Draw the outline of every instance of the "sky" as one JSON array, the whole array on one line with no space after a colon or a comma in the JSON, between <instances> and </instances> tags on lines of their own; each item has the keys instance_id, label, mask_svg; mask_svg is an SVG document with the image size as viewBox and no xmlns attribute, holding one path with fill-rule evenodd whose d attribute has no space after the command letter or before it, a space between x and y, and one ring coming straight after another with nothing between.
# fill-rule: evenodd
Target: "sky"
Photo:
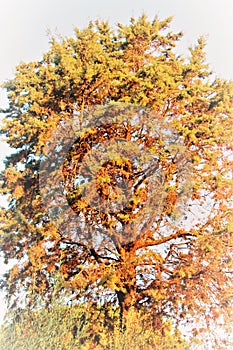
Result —
<instances>
[{"instance_id":1,"label":"sky","mask_svg":"<svg viewBox=\"0 0 233 350\"><path fill-rule=\"evenodd\" d=\"M233 0L227 0L101 0L0 0L0 47L1 51L0 60L0 83L14 76L15 68L21 61L27 62L41 59L43 54L49 49L49 40L48 33L56 33L65 36L72 36L75 27L83 28L92 20L99 18L107 20L114 25L120 22L126 24L131 17L137 17L144 12L151 20L157 13L161 19L172 15L174 18L170 29L178 32L183 31L184 36L178 48L180 53L187 54L187 49L195 43L200 35L204 35L207 42L207 61L218 77L233 81ZM3 160L8 150L7 146L0 141L0 170L3 166ZM7 103L6 93L0 89L0 107L5 107ZM4 311L0 293L0 322Z\"/></svg>"}]
</instances>

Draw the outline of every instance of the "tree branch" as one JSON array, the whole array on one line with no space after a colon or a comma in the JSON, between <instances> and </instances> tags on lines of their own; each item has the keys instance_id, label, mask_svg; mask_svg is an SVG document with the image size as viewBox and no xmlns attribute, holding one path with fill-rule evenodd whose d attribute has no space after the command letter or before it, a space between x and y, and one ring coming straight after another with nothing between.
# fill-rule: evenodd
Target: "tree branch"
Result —
<instances>
[{"instance_id":1,"label":"tree branch","mask_svg":"<svg viewBox=\"0 0 233 350\"><path fill-rule=\"evenodd\" d=\"M159 245L167 242L171 240L183 237L191 236L192 237L196 237L196 235L192 233L184 231L183 232L179 232L159 239L148 238L148 239L144 241L138 240L140 241L135 242L134 247L136 249L138 249L156 245ZM149 234L151 237L151 232Z\"/></svg>"}]
</instances>

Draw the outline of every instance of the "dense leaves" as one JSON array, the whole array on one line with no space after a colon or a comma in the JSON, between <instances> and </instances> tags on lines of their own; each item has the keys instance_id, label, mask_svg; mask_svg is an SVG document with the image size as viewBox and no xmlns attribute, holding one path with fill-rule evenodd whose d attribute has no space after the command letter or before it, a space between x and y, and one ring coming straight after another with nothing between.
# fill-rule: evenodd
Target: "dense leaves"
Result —
<instances>
[{"instance_id":1,"label":"dense leaves","mask_svg":"<svg viewBox=\"0 0 233 350\"><path fill-rule=\"evenodd\" d=\"M177 330L173 331L171 322L162 322L157 320L156 328L149 324L147 318L141 314L131 313L126 322L127 329L124 333L120 330L118 312L110 308L108 314L106 309L97 306L95 307L88 305L78 305L70 307L56 302L48 309L42 309L33 312L23 311L11 314L11 321L0 327L0 348L6 350L34 350L38 349L45 350L55 349L62 350L89 350L93 349L102 350L107 349L112 350L131 349L132 347L138 350L143 349L155 349L167 350L171 349L182 350L189 348L187 342L182 338L181 333Z\"/></svg>"},{"instance_id":2,"label":"dense leaves","mask_svg":"<svg viewBox=\"0 0 233 350\"><path fill-rule=\"evenodd\" d=\"M14 79L5 83L9 100L9 107L5 112L5 123L1 131L14 151L6 160L6 169L2 173L2 192L8 195L9 207L1 211L1 244L6 262L15 259L15 265L2 282L7 291L10 305L15 306L24 298L27 305L32 306L43 295L50 304L54 272L58 272L66 279L61 288L74 304L77 299L107 302L119 305L123 316L131 309L148 308L148 313L170 319L179 324L189 322L192 329L212 327L215 321L229 326L232 319L232 228L232 197L233 193L232 170L232 128L233 83L212 78L205 60L204 41L200 38L187 59L176 56L173 49L182 35L169 32L170 18L162 21L157 18L151 22L143 15L138 20L132 19L129 25L119 24L114 31L107 22L96 21L83 30L75 29L75 38L51 39L51 47L40 62L23 63L18 67ZM75 227L67 234L65 222L58 227L50 218L44 207L39 184L40 162L45 160L54 133L68 120L75 120L78 134L64 161L62 183L68 203L81 226ZM112 149L113 157L95 172L95 193L90 192L92 206L83 199L81 183L77 179L85 155L93 149L98 149L106 141L115 145L126 142L139 145L141 162L134 164L130 147L126 156L116 157L117 149ZM122 189L130 182L132 190L127 204L121 201L113 213L97 210L96 196L103 201L113 203L123 194ZM114 111L111 123L98 123L100 113L110 113ZM139 119L128 118L132 105ZM55 206L59 213L59 200L49 202L49 196L47 205ZM84 182L90 180L89 174L83 172ZM60 156L55 152L51 164ZM130 240L125 241L125 234L130 235ZM119 226L124 235L119 235ZM96 238L102 236L96 245ZM122 119L115 120L116 115Z\"/></svg>"}]
</instances>

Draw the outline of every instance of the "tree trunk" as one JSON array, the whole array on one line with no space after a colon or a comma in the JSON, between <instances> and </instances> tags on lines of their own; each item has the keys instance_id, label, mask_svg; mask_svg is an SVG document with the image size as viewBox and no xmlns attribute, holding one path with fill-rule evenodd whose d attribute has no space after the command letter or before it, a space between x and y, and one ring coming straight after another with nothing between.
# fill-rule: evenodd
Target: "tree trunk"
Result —
<instances>
[{"instance_id":1,"label":"tree trunk","mask_svg":"<svg viewBox=\"0 0 233 350\"><path fill-rule=\"evenodd\" d=\"M119 277L119 288L116 292L120 309L120 326L123 331L124 328L124 320L127 316L128 312L130 308L134 307L136 300L136 267L135 263L136 253L129 249L122 248L122 253L121 257L122 259L119 265L119 271L118 269Z\"/></svg>"}]
</instances>

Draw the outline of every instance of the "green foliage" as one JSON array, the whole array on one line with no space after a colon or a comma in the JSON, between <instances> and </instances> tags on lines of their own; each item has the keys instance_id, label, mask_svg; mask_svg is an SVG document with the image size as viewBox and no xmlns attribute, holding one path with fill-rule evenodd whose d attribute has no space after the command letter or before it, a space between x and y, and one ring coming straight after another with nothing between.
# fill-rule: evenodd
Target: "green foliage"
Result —
<instances>
[{"instance_id":1,"label":"green foliage","mask_svg":"<svg viewBox=\"0 0 233 350\"><path fill-rule=\"evenodd\" d=\"M178 330L173 331L170 322L159 322L156 329L146 321L146 317L138 313L132 312L126 317L124 331L120 328L119 323L114 318L113 314L117 314L116 309L108 312L113 316L106 318L106 312L102 309L93 307L89 309L83 305L78 305L74 307L55 304L46 309L42 308L36 311L22 310L11 314L10 321L6 322L1 328L0 337L0 348L6 350L69 350L89 350L93 349L106 350L115 350L132 349L139 350L143 349L148 350L152 349L165 350L173 349L180 350L190 349L188 345L184 340Z\"/></svg>"},{"instance_id":2,"label":"green foliage","mask_svg":"<svg viewBox=\"0 0 233 350\"><path fill-rule=\"evenodd\" d=\"M51 349L56 349L60 350L67 349L79 349L80 341L85 334L85 329L86 325L81 320L81 316L85 315L80 309L76 308L72 309L64 306L59 305L48 309L39 309L38 311L22 310L17 312L16 316L11 316L11 321L2 326L1 325L0 347L1 349L10 350L34 350L39 349L44 350ZM73 333L75 325L77 327L78 337L74 340Z\"/></svg>"}]
</instances>

